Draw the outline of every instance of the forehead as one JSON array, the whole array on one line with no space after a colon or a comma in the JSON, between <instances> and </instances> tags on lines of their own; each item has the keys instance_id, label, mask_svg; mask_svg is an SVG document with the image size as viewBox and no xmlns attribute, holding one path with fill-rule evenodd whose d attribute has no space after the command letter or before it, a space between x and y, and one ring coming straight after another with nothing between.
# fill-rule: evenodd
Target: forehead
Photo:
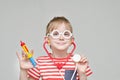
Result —
<instances>
[{"instance_id":1,"label":"forehead","mask_svg":"<svg viewBox=\"0 0 120 80\"><path fill-rule=\"evenodd\" d=\"M69 30L70 30L70 27L69 27L63 23L57 26L59 27L55 28L60 31Z\"/></svg>"},{"instance_id":2,"label":"forehead","mask_svg":"<svg viewBox=\"0 0 120 80\"><path fill-rule=\"evenodd\" d=\"M71 29L69 25L64 23L59 23L57 24L53 24L55 25L51 26L50 32L54 30L60 30L58 31L63 32L65 30L70 30L71 32Z\"/></svg>"}]
</instances>

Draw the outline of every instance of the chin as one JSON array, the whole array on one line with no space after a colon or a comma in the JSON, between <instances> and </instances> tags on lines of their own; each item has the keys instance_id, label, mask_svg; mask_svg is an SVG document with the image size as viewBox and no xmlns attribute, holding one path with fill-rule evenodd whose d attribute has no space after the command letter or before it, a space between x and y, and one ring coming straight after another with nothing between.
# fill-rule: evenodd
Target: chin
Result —
<instances>
[{"instance_id":1,"label":"chin","mask_svg":"<svg viewBox=\"0 0 120 80\"><path fill-rule=\"evenodd\" d=\"M57 46L56 49L60 50L64 50L68 49L68 46L63 45L61 46Z\"/></svg>"},{"instance_id":2,"label":"chin","mask_svg":"<svg viewBox=\"0 0 120 80\"><path fill-rule=\"evenodd\" d=\"M66 50L66 48L62 48L60 47L55 49L62 50Z\"/></svg>"}]
</instances>

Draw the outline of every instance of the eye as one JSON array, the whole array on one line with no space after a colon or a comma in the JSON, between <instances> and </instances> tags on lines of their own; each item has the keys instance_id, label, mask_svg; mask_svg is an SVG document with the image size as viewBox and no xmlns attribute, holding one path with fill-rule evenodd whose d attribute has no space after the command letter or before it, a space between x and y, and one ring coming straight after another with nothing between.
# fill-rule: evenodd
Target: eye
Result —
<instances>
[{"instance_id":1,"label":"eye","mask_svg":"<svg viewBox=\"0 0 120 80\"><path fill-rule=\"evenodd\" d=\"M53 36L58 36L59 34L59 32L57 31L53 31L52 35L53 33Z\"/></svg>"},{"instance_id":2,"label":"eye","mask_svg":"<svg viewBox=\"0 0 120 80\"><path fill-rule=\"evenodd\" d=\"M68 37L72 34L68 31L65 31L64 34L64 36Z\"/></svg>"}]
</instances>

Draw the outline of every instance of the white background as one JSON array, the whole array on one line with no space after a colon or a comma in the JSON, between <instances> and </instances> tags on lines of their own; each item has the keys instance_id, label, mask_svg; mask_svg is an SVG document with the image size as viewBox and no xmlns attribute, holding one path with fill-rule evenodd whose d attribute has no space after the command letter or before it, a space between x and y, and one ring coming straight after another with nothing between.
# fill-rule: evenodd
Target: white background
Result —
<instances>
[{"instance_id":1,"label":"white background","mask_svg":"<svg viewBox=\"0 0 120 80\"><path fill-rule=\"evenodd\" d=\"M0 80L18 80L19 78L19 69L18 60L16 56L16 51L20 53L21 53L21 48L19 43L21 39L22 40L28 45L29 49L34 49L34 58L38 57L36 56L46 55L46 54L42 47L43 42L47 23L55 16L64 16L69 19L73 27L74 31L75 41L77 45L77 49L76 49L75 53L78 53L83 54L88 57L91 68L93 71L93 75L92 75L87 79L90 80L120 80L120 48L120 0L0 0Z\"/></svg>"}]
</instances>

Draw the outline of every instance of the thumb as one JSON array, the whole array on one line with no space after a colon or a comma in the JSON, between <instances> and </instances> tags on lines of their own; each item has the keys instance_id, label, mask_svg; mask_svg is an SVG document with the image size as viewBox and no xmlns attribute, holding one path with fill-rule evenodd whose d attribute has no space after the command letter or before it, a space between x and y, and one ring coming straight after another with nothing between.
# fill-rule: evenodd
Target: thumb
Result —
<instances>
[{"instance_id":1,"label":"thumb","mask_svg":"<svg viewBox=\"0 0 120 80\"><path fill-rule=\"evenodd\" d=\"M16 53L17 57L20 62L21 59L20 55L17 51Z\"/></svg>"}]
</instances>

